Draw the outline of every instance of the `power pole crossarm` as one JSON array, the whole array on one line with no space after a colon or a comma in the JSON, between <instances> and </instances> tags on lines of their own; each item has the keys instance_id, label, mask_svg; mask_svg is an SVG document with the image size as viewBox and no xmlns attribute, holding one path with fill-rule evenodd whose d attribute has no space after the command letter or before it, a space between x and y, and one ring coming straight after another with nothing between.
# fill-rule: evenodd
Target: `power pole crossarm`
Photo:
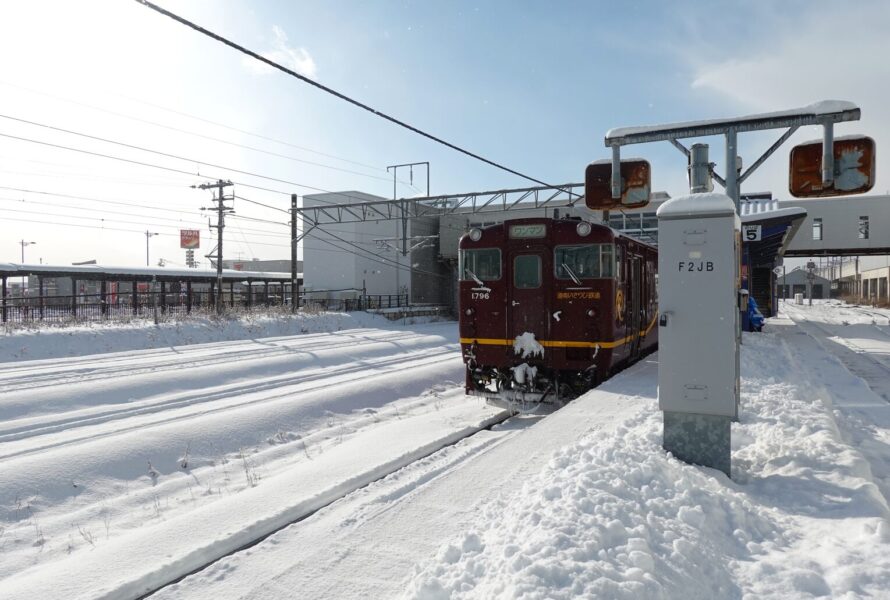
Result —
<instances>
[{"instance_id":1,"label":"power pole crossarm","mask_svg":"<svg viewBox=\"0 0 890 600\"><path fill-rule=\"evenodd\" d=\"M218 229L218 236L216 257L217 267L217 279L216 310L217 314L222 314L224 306L222 288L223 250L223 233L225 226L225 214L234 212L234 208L225 204L226 200L232 200L234 196L228 197L224 196L224 188L229 187L234 184L230 181L219 180L215 183L208 183L192 186L202 190L211 189L216 189L217 193L213 200L217 214L217 225L210 227Z\"/></svg>"}]
</instances>

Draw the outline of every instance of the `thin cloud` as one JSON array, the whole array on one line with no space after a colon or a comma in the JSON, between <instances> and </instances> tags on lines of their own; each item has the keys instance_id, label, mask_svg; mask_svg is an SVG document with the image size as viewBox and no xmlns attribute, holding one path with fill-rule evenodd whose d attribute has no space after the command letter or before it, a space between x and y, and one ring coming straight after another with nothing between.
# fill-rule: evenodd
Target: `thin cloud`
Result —
<instances>
[{"instance_id":1,"label":"thin cloud","mask_svg":"<svg viewBox=\"0 0 890 600\"><path fill-rule=\"evenodd\" d=\"M315 78L317 71L316 63L308 51L302 47L293 47L288 44L288 37L282 28L276 25L273 28L274 38L272 42L273 50L259 53L264 57L309 78ZM273 68L250 57L243 57L242 62L247 68L256 73L265 75L274 72Z\"/></svg>"},{"instance_id":2,"label":"thin cloud","mask_svg":"<svg viewBox=\"0 0 890 600\"><path fill-rule=\"evenodd\" d=\"M709 63L696 65L691 85L694 92L710 92L727 105L726 115L789 109L802 106L821 100L836 99L853 101L863 109L861 122L839 125L835 135L860 133L872 136L879 146L877 171L879 184L874 193L886 192L890 162L886 150L890 142L890 118L885 109L890 92L890 45L886 33L890 25L890 3L867 2L860 6L843 6L840 10L821 5L829 14L814 9L811 16L785 14L771 23L770 31L761 39L746 39L744 45ZM769 187L781 197L787 195L787 162L773 158L765 164L761 174L752 176L752 186ZM786 150L805 139L818 138L821 134L819 128L805 128L786 143Z\"/></svg>"}]
</instances>

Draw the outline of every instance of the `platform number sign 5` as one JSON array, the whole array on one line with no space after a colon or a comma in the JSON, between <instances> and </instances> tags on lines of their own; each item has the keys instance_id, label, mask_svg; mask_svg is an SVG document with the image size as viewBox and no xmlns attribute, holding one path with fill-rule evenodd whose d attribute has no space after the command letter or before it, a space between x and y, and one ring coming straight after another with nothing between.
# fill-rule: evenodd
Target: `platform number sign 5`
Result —
<instances>
[{"instance_id":1,"label":"platform number sign 5","mask_svg":"<svg viewBox=\"0 0 890 600\"><path fill-rule=\"evenodd\" d=\"M743 228L743 238L745 242L761 241L761 225L744 225Z\"/></svg>"}]
</instances>

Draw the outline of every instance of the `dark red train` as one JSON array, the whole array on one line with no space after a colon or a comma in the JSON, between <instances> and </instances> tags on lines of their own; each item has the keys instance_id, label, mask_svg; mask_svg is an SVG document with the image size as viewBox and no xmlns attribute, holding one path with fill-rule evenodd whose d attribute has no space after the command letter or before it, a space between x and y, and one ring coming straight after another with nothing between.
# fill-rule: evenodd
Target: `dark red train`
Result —
<instances>
[{"instance_id":1,"label":"dark red train","mask_svg":"<svg viewBox=\"0 0 890 600\"><path fill-rule=\"evenodd\" d=\"M460 342L466 367L466 389L469 394L480 395L512 405L517 402L559 402L581 394L657 347L657 249L602 225L577 219L527 218L472 230L460 240L459 269Z\"/></svg>"}]
</instances>

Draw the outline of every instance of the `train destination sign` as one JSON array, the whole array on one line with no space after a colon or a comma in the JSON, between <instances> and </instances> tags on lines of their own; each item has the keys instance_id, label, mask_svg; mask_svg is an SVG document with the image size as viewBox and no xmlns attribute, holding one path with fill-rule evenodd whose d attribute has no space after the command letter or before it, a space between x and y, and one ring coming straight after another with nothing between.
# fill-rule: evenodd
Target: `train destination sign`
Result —
<instances>
[{"instance_id":1,"label":"train destination sign","mask_svg":"<svg viewBox=\"0 0 890 600\"><path fill-rule=\"evenodd\" d=\"M542 223L537 224L517 225L511 225L509 229L509 236L514 239L533 238L543 238L546 234L546 225Z\"/></svg>"}]
</instances>

